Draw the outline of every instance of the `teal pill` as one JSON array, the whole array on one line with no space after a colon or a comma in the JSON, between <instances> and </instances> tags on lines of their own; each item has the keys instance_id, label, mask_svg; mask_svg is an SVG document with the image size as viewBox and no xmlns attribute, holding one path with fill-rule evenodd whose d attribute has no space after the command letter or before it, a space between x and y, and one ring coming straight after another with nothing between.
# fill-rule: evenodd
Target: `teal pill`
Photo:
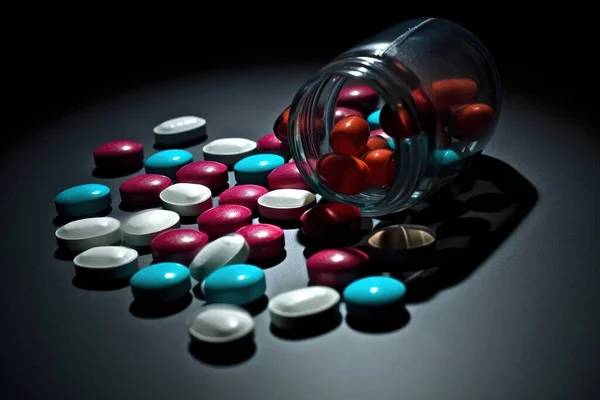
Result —
<instances>
[{"instance_id":1,"label":"teal pill","mask_svg":"<svg viewBox=\"0 0 600 400\"><path fill-rule=\"evenodd\" d=\"M234 166L234 174L237 183L244 184L268 185L268 174L278 167L284 165L285 161L283 157L273 154L257 154L246 157L239 161Z\"/></svg>"},{"instance_id":2,"label":"teal pill","mask_svg":"<svg viewBox=\"0 0 600 400\"><path fill-rule=\"evenodd\" d=\"M206 301L210 303L226 303L236 305L245 305L257 300L263 296L266 290L265 272L262 269L252 265L244 264L236 264L223 267L210 274L205 280L203 284L203 289Z\"/></svg>"},{"instance_id":3,"label":"teal pill","mask_svg":"<svg viewBox=\"0 0 600 400\"><path fill-rule=\"evenodd\" d=\"M193 154L185 150L172 149L170 150L165 150L154 154L147 158L145 162L145 169L147 174L159 174L175 179L176 172L182 167L193 162Z\"/></svg>"},{"instance_id":4,"label":"teal pill","mask_svg":"<svg viewBox=\"0 0 600 400\"><path fill-rule=\"evenodd\" d=\"M104 185L98 184L84 184L69 188L59 193L55 198L55 205L58 215L66 217L88 217L96 215L108 209L112 204L110 188Z\"/></svg>"},{"instance_id":5,"label":"teal pill","mask_svg":"<svg viewBox=\"0 0 600 400\"><path fill-rule=\"evenodd\" d=\"M450 149L444 150L434 150L434 161L440 165L449 165L461 160L460 156L454 151Z\"/></svg>"},{"instance_id":6,"label":"teal pill","mask_svg":"<svg viewBox=\"0 0 600 400\"><path fill-rule=\"evenodd\" d=\"M406 292L406 286L400 281L393 278L381 276L374 276L360 279L352 283L345 288L343 295L348 314L363 317L374 316L382 312L391 310L403 305Z\"/></svg>"},{"instance_id":7,"label":"teal pill","mask_svg":"<svg viewBox=\"0 0 600 400\"><path fill-rule=\"evenodd\" d=\"M367 120L369 124L371 130L380 128L380 124L379 119L381 110L377 110L373 112L367 117Z\"/></svg>"},{"instance_id":8,"label":"teal pill","mask_svg":"<svg viewBox=\"0 0 600 400\"><path fill-rule=\"evenodd\" d=\"M151 265L136 272L130 279L130 283L133 295L136 301L159 303L166 303L180 299L189 293L191 286L190 272L188 268L181 264L172 262L164 262Z\"/></svg>"},{"instance_id":9,"label":"teal pill","mask_svg":"<svg viewBox=\"0 0 600 400\"><path fill-rule=\"evenodd\" d=\"M393 138L389 138L387 141L387 143L390 149L392 150L396 150L396 144L394 139Z\"/></svg>"}]
</instances>

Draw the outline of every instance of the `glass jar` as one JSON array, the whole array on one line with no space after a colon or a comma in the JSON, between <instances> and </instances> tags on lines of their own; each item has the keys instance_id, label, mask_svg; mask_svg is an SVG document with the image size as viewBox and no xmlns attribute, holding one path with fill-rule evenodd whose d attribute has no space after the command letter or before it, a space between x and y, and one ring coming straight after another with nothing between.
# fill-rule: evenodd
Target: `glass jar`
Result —
<instances>
[{"instance_id":1,"label":"glass jar","mask_svg":"<svg viewBox=\"0 0 600 400\"><path fill-rule=\"evenodd\" d=\"M329 201L349 203L359 208L365 216L380 216L404 210L425 198L454 177L485 147L495 129L501 106L500 83L497 68L487 49L472 33L447 19L423 18L406 21L391 27L338 56L306 82L297 93L291 105L284 113L287 124L284 135L298 168L311 189ZM340 106L355 107L356 115L369 116L369 134L379 136L373 140L377 153L364 153L373 146L364 147L356 154L338 154L333 151L331 135L340 118L353 112ZM274 132L281 131L281 116L274 126Z\"/></svg>"}]
</instances>

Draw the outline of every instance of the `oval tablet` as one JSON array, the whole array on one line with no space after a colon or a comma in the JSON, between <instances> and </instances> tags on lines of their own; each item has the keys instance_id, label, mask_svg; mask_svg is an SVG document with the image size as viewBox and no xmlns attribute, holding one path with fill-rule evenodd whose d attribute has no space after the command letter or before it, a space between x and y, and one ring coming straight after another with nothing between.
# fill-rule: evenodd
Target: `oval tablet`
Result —
<instances>
[{"instance_id":1,"label":"oval tablet","mask_svg":"<svg viewBox=\"0 0 600 400\"><path fill-rule=\"evenodd\" d=\"M144 161L144 152L143 145L138 142L130 140L116 140L104 144L96 148L93 153L94 161L97 168L104 170L116 170L133 168L142 166Z\"/></svg>"},{"instance_id":2,"label":"oval tablet","mask_svg":"<svg viewBox=\"0 0 600 400\"><path fill-rule=\"evenodd\" d=\"M353 109L360 111L363 115L367 115L375 109L377 108L379 101L379 95L374 89L366 85L351 85L343 88L338 95L337 105Z\"/></svg>"},{"instance_id":3,"label":"oval tablet","mask_svg":"<svg viewBox=\"0 0 600 400\"><path fill-rule=\"evenodd\" d=\"M286 158L290 156L290 151L288 145L284 143L277 138L274 133L269 133L257 141L257 147L259 151L263 153L276 154Z\"/></svg>"},{"instance_id":4,"label":"oval tablet","mask_svg":"<svg viewBox=\"0 0 600 400\"><path fill-rule=\"evenodd\" d=\"M237 184L250 184L267 185L267 178L270 172L276 168L285 164L284 158L278 155L272 154L257 154L246 157L238 162L234 166L234 173Z\"/></svg>"},{"instance_id":5,"label":"oval tablet","mask_svg":"<svg viewBox=\"0 0 600 400\"><path fill-rule=\"evenodd\" d=\"M202 118L194 116L183 116L165 121L153 128L155 143L169 145L184 143L200 139L206 135L206 120Z\"/></svg>"},{"instance_id":6,"label":"oval tablet","mask_svg":"<svg viewBox=\"0 0 600 400\"><path fill-rule=\"evenodd\" d=\"M440 165L448 165L453 164L461 160L460 156L454 151L450 149L440 150L435 149L433 156L434 162Z\"/></svg>"},{"instance_id":7,"label":"oval tablet","mask_svg":"<svg viewBox=\"0 0 600 400\"><path fill-rule=\"evenodd\" d=\"M285 248L285 238L283 228L269 224L253 224L241 228L237 230L237 233L243 236L248 244L250 249L248 260L252 261L272 258L282 253Z\"/></svg>"},{"instance_id":8,"label":"oval tablet","mask_svg":"<svg viewBox=\"0 0 600 400\"><path fill-rule=\"evenodd\" d=\"M76 274L88 278L103 280L117 280L126 278L138 271L138 252L133 249L121 246L99 246L88 249L76 256L73 261L75 268Z\"/></svg>"},{"instance_id":9,"label":"oval tablet","mask_svg":"<svg viewBox=\"0 0 600 400\"><path fill-rule=\"evenodd\" d=\"M367 117L368 124L369 122L370 129L374 130L375 129L379 129L380 127L379 119L381 110L377 110L373 112Z\"/></svg>"},{"instance_id":10,"label":"oval tablet","mask_svg":"<svg viewBox=\"0 0 600 400\"><path fill-rule=\"evenodd\" d=\"M180 227L180 218L178 214L172 211L166 210L146 210L135 214L127 219L122 226L123 236L124 242L128 245L140 247L144 247L148 246L153 238L160 233L169 229Z\"/></svg>"},{"instance_id":11,"label":"oval tablet","mask_svg":"<svg viewBox=\"0 0 600 400\"><path fill-rule=\"evenodd\" d=\"M249 312L242 308L236 306L225 304L212 304L203 307L199 313L193 319L188 328L188 332L192 340L210 344L223 344L233 342L247 337L253 333L255 325L254 321Z\"/></svg>"},{"instance_id":12,"label":"oval tablet","mask_svg":"<svg viewBox=\"0 0 600 400\"><path fill-rule=\"evenodd\" d=\"M269 190L286 189L296 189L309 190L309 186L304 180L296 164L294 163L286 163L272 171L267 177Z\"/></svg>"},{"instance_id":13,"label":"oval tablet","mask_svg":"<svg viewBox=\"0 0 600 400\"><path fill-rule=\"evenodd\" d=\"M346 235L358 232L362 224L361 212L357 207L344 203L335 202L331 203L320 204L309 210L301 216L302 232L305 236L312 238L334 238L341 235Z\"/></svg>"},{"instance_id":14,"label":"oval tablet","mask_svg":"<svg viewBox=\"0 0 600 400\"><path fill-rule=\"evenodd\" d=\"M117 219L110 217L96 217L92 218L87 218L70 222L61 227L56 230L55 234L57 241L58 247L70 252L79 252L84 251L93 247L120 244L122 238L121 231L121 223Z\"/></svg>"},{"instance_id":15,"label":"oval tablet","mask_svg":"<svg viewBox=\"0 0 600 400\"><path fill-rule=\"evenodd\" d=\"M234 204L244 206L250 209L254 213L258 213L258 204L257 202L260 197L269 191L263 186L248 184L243 185L237 185L225 190L219 195L218 200L220 205L229 204Z\"/></svg>"},{"instance_id":16,"label":"oval tablet","mask_svg":"<svg viewBox=\"0 0 600 400\"><path fill-rule=\"evenodd\" d=\"M360 112L359 111L344 107L336 107L334 115L334 123L336 123L340 121L340 120L349 116L356 116L364 119L364 115Z\"/></svg>"},{"instance_id":17,"label":"oval tablet","mask_svg":"<svg viewBox=\"0 0 600 400\"><path fill-rule=\"evenodd\" d=\"M211 161L197 161L186 165L177 171L176 178L179 183L191 183L204 185L212 190L224 187L228 184L228 169L226 165L219 162Z\"/></svg>"},{"instance_id":18,"label":"oval tablet","mask_svg":"<svg viewBox=\"0 0 600 400\"><path fill-rule=\"evenodd\" d=\"M242 264L247 261L250 253L250 248L244 237L236 233L232 233L218 238L204 246L198 253L189 265L190 272L193 278L200 282L213 272L224 266L236 264Z\"/></svg>"},{"instance_id":19,"label":"oval tablet","mask_svg":"<svg viewBox=\"0 0 600 400\"><path fill-rule=\"evenodd\" d=\"M191 286L190 272L187 267L177 263L169 262L165 262L151 265L138 271L131 277L130 282L132 293L136 301L156 303L168 303L180 299L189 293Z\"/></svg>"},{"instance_id":20,"label":"oval tablet","mask_svg":"<svg viewBox=\"0 0 600 400\"><path fill-rule=\"evenodd\" d=\"M213 240L226 234L233 233L242 227L252 223L252 211L244 206L230 204L232 205L222 205L209 209L198 217L197 222L200 230L206 233Z\"/></svg>"},{"instance_id":21,"label":"oval tablet","mask_svg":"<svg viewBox=\"0 0 600 400\"><path fill-rule=\"evenodd\" d=\"M275 326L281 329L292 329L300 327L306 323L310 323L314 317L333 311L339 311L340 295L336 290L329 287L319 286L311 286L282 293L272 298L269 302L268 306L271 322Z\"/></svg>"},{"instance_id":22,"label":"oval tablet","mask_svg":"<svg viewBox=\"0 0 600 400\"><path fill-rule=\"evenodd\" d=\"M164 150L156 153L147 158L145 162L145 169L148 174L157 174L164 175L172 179L175 179L176 173L179 169L193 161L193 155L189 151L176 149L171 149L169 150Z\"/></svg>"},{"instance_id":23,"label":"oval tablet","mask_svg":"<svg viewBox=\"0 0 600 400\"><path fill-rule=\"evenodd\" d=\"M252 265L246 264L236 264L223 267L215 271L206 278L203 285L206 301L210 303L225 303L237 305L245 305L257 300L264 295L266 288L265 274L262 269Z\"/></svg>"},{"instance_id":24,"label":"oval tablet","mask_svg":"<svg viewBox=\"0 0 600 400\"><path fill-rule=\"evenodd\" d=\"M161 201L159 196L162 191L171 185L172 181L169 177L163 175L153 174L142 174L128 179L120 185L119 190L122 202L128 206L143 207L159 205Z\"/></svg>"},{"instance_id":25,"label":"oval tablet","mask_svg":"<svg viewBox=\"0 0 600 400\"><path fill-rule=\"evenodd\" d=\"M306 263L309 279L312 282L318 285L337 287L342 287L352 282L360 277L363 268L369 260L368 254L358 249L349 247L326 249L316 252L307 259Z\"/></svg>"},{"instance_id":26,"label":"oval tablet","mask_svg":"<svg viewBox=\"0 0 600 400\"><path fill-rule=\"evenodd\" d=\"M212 193L210 189L204 185L189 183L177 183L164 189L159 196L163 209L174 211L183 217L198 216L212 207Z\"/></svg>"},{"instance_id":27,"label":"oval tablet","mask_svg":"<svg viewBox=\"0 0 600 400\"><path fill-rule=\"evenodd\" d=\"M87 217L96 215L108 209L112 203L110 188L101 184L84 184L71 187L60 192L55 198L55 207L58 215L65 217Z\"/></svg>"},{"instance_id":28,"label":"oval tablet","mask_svg":"<svg viewBox=\"0 0 600 400\"><path fill-rule=\"evenodd\" d=\"M393 278L382 276L372 276L357 280L346 287L343 293L344 302L345 302L348 315L359 317L369 317L374 316L381 312L385 312L403 303L406 292L406 288L404 284L398 280Z\"/></svg>"},{"instance_id":29,"label":"oval tablet","mask_svg":"<svg viewBox=\"0 0 600 400\"><path fill-rule=\"evenodd\" d=\"M316 196L312 193L308 191L299 189L277 189L269 192L262 196L258 199L259 213L266 218L276 220L296 220L300 218L304 212L305 212L316 204Z\"/></svg>"},{"instance_id":30,"label":"oval tablet","mask_svg":"<svg viewBox=\"0 0 600 400\"><path fill-rule=\"evenodd\" d=\"M203 232L195 230L182 228L178 228L165 231L155 236L150 243L150 247L152 251L152 255L155 262L163 262L165 261L176 262L187 266L194 258L202 247L207 244L209 240L208 235Z\"/></svg>"},{"instance_id":31,"label":"oval tablet","mask_svg":"<svg viewBox=\"0 0 600 400\"><path fill-rule=\"evenodd\" d=\"M257 143L249 139L239 138L216 139L203 147L203 151L204 159L208 161L216 161L224 164L228 166L232 166L240 160L254 153L257 148Z\"/></svg>"}]
</instances>

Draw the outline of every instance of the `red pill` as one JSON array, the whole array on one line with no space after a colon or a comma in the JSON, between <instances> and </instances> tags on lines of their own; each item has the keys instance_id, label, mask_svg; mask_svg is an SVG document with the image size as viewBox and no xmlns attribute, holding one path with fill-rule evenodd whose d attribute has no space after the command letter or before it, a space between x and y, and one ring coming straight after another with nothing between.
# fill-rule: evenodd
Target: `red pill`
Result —
<instances>
[{"instance_id":1,"label":"red pill","mask_svg":"<svg viewBox=\"0 0 600 400\"><path fill-rule=\"evenodd\" d=\"M142 144L131 140L116 140L104 144L96 148L93 154L96 167L103 170L114 170L134 168L138 166L141 167L144 161L144 152Z\"/></svg>"},{"instance_id":2,"label":"red pill","mask_svg":"<svg viewBox=\"0 0 600 400\"><path fill-rule=\"evenodd\" d=\"M282 112L275 122L273 128L273 132L276 137L277 138L284 143L288 143L288 128L290 112L290 106Z\"/></svg>"},{"instance_id":3,"label":"red pill","mask_svg":"<svg viewBox=\"0 0 600 400\"><path fill-rule=\"evenodd\" d=\"M301 230L304 235L311 238L324 239L334 239L338 236L351 234L359 231L362 224L361 212L357 207L344 203L335 202L321 204L305 212L301 217Z\"/></svg>"},{"instance_id":4,"label":"red pill","mask_svg":"<svg viewBox=\"0 0 600 400\"><path fill-rule=\"evenodd\" d=\"M252 211L248 208L243 206L231 204L220 205L206 211L198 217L197 221L200 230L206 233L209 237L212 240L230 233L232 233L244 226L252 224Z\"/></svg>"},{"instance_id":5,"label":"red pill","mask_svg":"<svg viewBox=\"0 0 600 400\"><path fill-rule=\"evenodd\" d=\"M191 183L204 185L213 190L221 188L227 185L228 181L228 169L226 165L219 162L211 161L197 161L186 165L179 169L176 174L176 178L179 183Z\"/></svg>"},{"instance_id":6,"label":"red pill","mask_svg":"<svg viewBox=\"0 0 600 400\"><path fill-rule=\"evenodd\" d=\"M392 185L393 181L389 181L389 177L387 173L386 166L388 159L394 155L393 151L386 149L376 149L365 154L362 159L369 168L369 174L366 182L370 185L380 187L388 187Z\"/></svg>"},{"instance_id":7,"label":"red pill","mask_svg":"<svg viewBox=\"0 0 600 400\"><path fill-rule=\"evenodd\" d=\"M156 174L141 174L128 179L120 185L119 190L122 202L126 205L136 207L144 207L153 206L161 204L160 195L161 192L172 184L172 180L167 176Z\"/></svg>"},{"instance_id":8,"label":"red pill","mask_svg":"<svg viewBox=\"0 0 600 400\"><path fill-rule=\"evenodd\" d=\"M258 150L264 153L268 153L277 154L281 155L285 157L289 157L289 149L288 145L277 138L274 133L269 133L257 141L257 146Z\"/></svg>"},{"instance_id":9,"label":"red pill","mask_svg":"<svg viewBox=\"0 0 600 400\"><path fill-rule=\"evenodd\" d=\"M309 187L301 175L296 164L294 163L286 163L272 171L267 177L269 190L284 189L295 189L310 190Z\"/></svg>"},{"instance_id":10,"label":"red pill","mask_svg":"<svg viewBox=\"0 0 600 400\"><path fill-rule=\"evenodd\" d=\"M345 107L356 110L366 115L368 114L377 108L380 100L378 93L372 87L365 85L352 85L343 88L340 92L337 101L337 106Z\"/></svg>"},{"instance_id":11,"label":"red pill","mask_svg":"<svg viewBox=\"0 0 600 400\"><path fill-rule=\"evenodd\" d=\"M364 119L364 115L360 112L356 110L344 107L336 107L334 117L334 123L338 122L342 119L351 116L356 116Z\"/></svg>"},{"instance_id":12,"label":"red pill","mask_svg":"<svg viewBox=\"0 0 600 400\"><path fill-rule=\"evenodd\" d=\"M394 183L396 176L396 170L397 166L396 161L396 154L394 154L388 158L385 164L385 170L386 180L391 183L390 184L390 185Z\"/></svg>"},{"instance_id":13,"label":"red pill","mask_svg":"<svg viewBox=\"0 0 600 400\"><path fill-rule=\"evenodd\" d=\"M366 145L362 148L359 155L362 159L365 154L371 151L379 149L385 149L389 150L388 141L382 136L375 135L371 135L367 141Z\"/></svg>"},{"instance_id":14,"label":"red pill","mask_svg":"<svg viewBox=\"0 0 600 400\"><path fill-rule=\"evenodd\" d=\"M354 116L351 116L344 118L335 124L331 132L329 141L330 145L334 152L350 156L354 156L358 154L363 147L367 142L370 132L368 122L362 118Z\"/></svg>"},{"instance_id":15,"label":"red pill","mask_svg":"<svg viewBox=\"0 0 600 400\"><path fill-rule=\"evenodd\" d=\"M277 256L282 253L285 247L285 238L283 228L269 224L254 224L240 228L236 232L244 237L250 248L249 261L269 259Z\"/></svg>"},{"instance_id":16,"label":"red pill","mask_svg":"<svg viewBox=\"0 0 600 400\"><path fill-rule=\"evenodd\" d=\"M254 213L258 213L258 204L257 202L260 197L268 192L268 190L262 186L250 184L245 184L241 185L237 185L225 190L219 195L218 200L220 205L232 204L239 205L246 207Z\"/></svg>"},{"instance_id":17,"label":"red pill","mask_svg":"<svg viewBox=\"0 0 600 400\"><path fill-rule=\"evenodd\" d=\"M317 165L317 171L322 182L330 189L338 193L349 195L360 193L365 189L367 179L369 172L368 166L364 162L357 158L349 156L331 153L324 156L320 159Z\"/></svg>"},{"instance_id":18,"label":"red pill","mask_svg":"<svg viewBox=\"0 0 600 400\"><path fill-rule=\"evenodd\" d=\"M202 247L208 243L209 239L207 234L197 230L179 228L165 231L154 237L150 243L150 247L154 262L175 262L188 266Z\"/></svg>"},{"instance_id":19,"label":"red pill","mask_svg":"<svg viewBox=\"0 0 600 400\"><path fill-rule=\"evenodd\" d=\"M409 113L405 108L399 108L395 111L387 104L382 107L380 114L380 121L381 129L390 136L400 140L416 135L417 131L416 125Z\"/></svg>"},{"instance_id":20,"label":"red pill","mask_svg":"<svg viewBox=\"0 0 600 400\"><path fill-rule=\"evenodd\" d=\"M426 95L422 89L416 89L411 92L412 94L413 100L415 103L418 111L422 114L426 114L433 113L434 109L433 105Z\"/></svg>"},{"instance_id":21,"label":"red pill","mask_svg":"<svg viewBox=\"0 0 600 400\"><path fill-rule=\"evenodd\" d=\"M454 137L460 140L471 141L479 140L488 130L494 118L494 111L492 107L486 104L471 104L455 112L449 125L449 130Z\"/></svg>"},{"instance_id":22,"label":"red pill","mask_svg":"<svg viewBox=\"0 0 600 400\"><path fill-rule=\"evenodd\" d=\"M477 97L478 87L476 81L470 78L451 78L432 82L430 86L430 96L437 111L446 110L456 106L467 104L475 102Z\"/></svg>"},{"instance_id":23,"label":"red pill","mask_svg":"<svg viewBox=\"0 0 600 400\"><path fill-rule=\"evenodd\" d=\"M316 285L322 285L336 288L343 287L357 279L361 276L363 266L365 266L369 259L368 255L361 250L349 247L343 247L341 248L327 249L319 251L308 258L306 263L309 280Z\"/></svg>"}]
</instances>

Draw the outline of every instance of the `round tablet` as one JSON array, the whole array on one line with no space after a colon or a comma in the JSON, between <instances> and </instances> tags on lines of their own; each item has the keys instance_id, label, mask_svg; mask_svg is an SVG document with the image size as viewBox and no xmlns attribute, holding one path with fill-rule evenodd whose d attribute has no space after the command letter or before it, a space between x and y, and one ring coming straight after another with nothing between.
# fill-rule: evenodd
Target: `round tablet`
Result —
<instances>
[{"instance_id":1,"label":"round tablet","mask_svg":"<svg viewBox=\"0 0 600 400\"><path fill-rule=\"evenodd\" d=\"M197 222L200 230L208 234L209 238L213 240L226 234L233 233L241 227L252 224L252 211L246 207L232 204L220 205L206 211L198 217Z\"/></svg>"},{"instance_id":2,"label":"round tablet","mask_svg":"<svg viewBox=\"0 0 600 400\"><path fill-rule=\"evenodd\" d=\"M101 246L91 248L81 253L75 257L73 261L77 275L100 280L117 280L126 278L137 272L139 267L138 256L138 252L133 249L121 246Z\"/></svg>"},{"instance_id":3,"label":"round tablet","mask_svg":"<svg viewBox=\"0 0 600 400\"><path fill-rule=\"evenodd\" d=\"M329 312L339 312L340 296L338 292L330 287L318 286L312 286L281 293L271 299L268 306L271 322L275 326L281 329L292 329L301 327L312 322L314 318Z\"/></svg>"},{"instance_id":4,"label":"round tablet","mask_svg":"<svg viewBox=\"0 0 600 400\"><path fill-rule=\"evenodd\" d=\"M191 183L203 185L213 190L226 186L228 182L228 169L226 165L219 162L211 161L197 161L186 165L177 171L176 176L177 181L181 183Z\"/></svg>"},{"instance_id":5,"label":"round tablet","mask_svg":"<svg viewBox=\"0 0 600 400\"><path fill-rule=\"evenodd\" d=\"M369 122L370 129L379 129L380 127L379 118L381 110L377 110L373 112L367 117L368 124Z\"/></svg>"},{"instance_id":6,"label":"round tablet","mask_svg":"<svg viewBox=\"0 0 600 400\"><path fill-rule=\"evenodd\" d=\"M203 232L196 230L182 228L178 228L165 231L155 236L150 243L153 258L155 262L163 262L165 261L176 262L187 266L194 258L202 247L207 244L209 240L208 236Z\"/></svg>"},{"instance_id":7,"label":"round tablet","mask_svg":"<svg viewBox=\"0 0 600 400\"><path fill-rule=\"evenodd\" d=\"M366 85L351 85L343 88L338 95L337 105L353 109L360 111L363 115L367 115L377 108L379 101L379 95L374 89Z\"/></svg>"},{"instance_id":8,"label":"round tablet","mask_svg":"<svg viewBox=\"0 0 600 400\"><path fill-rule=\"evenodd\" d=\"M358 249L349 247L342 248L326 249L318 251L309 257L306 262L309 280L315 284L329 286L338 288L343 287L357 279L361 276L362 269L369 260L368 254Z\"/></svg>"},{"instance_id":9,"label":"round tablet","mask_svg":"<svg viewBox=\"0 0 600 400\"><path fill-rule=\"evenodd\" d=\"M436 244L436 237L435 232L426 226L416 225L401 224L399 225L392 225L378 230L371 235L368 240L370 254L372 259L384 263L393 263L397 264L407 262L423 260L427 253L435 250Z\"/></svg>"},{"instance_id":10,"label":"round tablet","mask_svg":"<svg viewBox=\"0 0 600 400\"><path fill-rule=\"evenodd\" d=\"M234 204L244 206L250 209L254 213L258 213L258 204L257 202L260 197L269 191L263 186L248 184L243 185L237 185L225 190L219 195L218 200L220 205L229 204Z\"/></svg>"},{"instance_id":11,"label":"round tablet","mask_svg":"<svg viewBox=\"0 0 600 400\"><path fill-rule=\"evenodd\" d=\"M359 209L349 204L333 202L335 203L329 203L321 204L309 210L301 216L301 230L304 235L311 238L332 238L341 235L346 235L358 232L360 230L362 223L361 213Z\"/></svg>"},{"instance_id":12,"label":"round tablet","mask_svg":"<svg viewBox=\"0 0 600 400\"><path fill-rule=\"evenodd\" d=\"M234 165L234 173L237 184L252 184L267 185L269 173L278 167L284 165L285 161L283 157L273 154L255 154L247 157L241 160Z\"/></svg>"},{"instance_id":13,"label":"round tablet","mask_svg":"<svg viewBox=\"0 0 600 400\"><path fill-rule=\"evenodd\" d=\"M349 116L358 116L356 117L364 118L363 114L359 111L344 107L336 107L334 117L334 123L336 123L340 121L340 120Z\"/></svg>"},{"instance_id":14,"label":"round tablet","mask_svg":"<svg viewBox=\"0 0 600 400\"><path fill-rule=\"evenodd\" d=\"M245 305L257 300L263 296L266 290L265 272L262 269L252 265L246 264L234 264L217 269L204 280L203 286L205 298L208 303L224 303L238 305Z\"/></svg>"},{"instance_id":15,"label":"round tablet","mask_svg":"<svg viewBox=\"0 0 600 400\"><path fill-rule=\"evenodd\" d=\"M172 184L172 179L164 175L152 174L142 174L128 179L120 185L119 190L122 202L128 206L143 207L159 205L161 201L159 196L161 192Z\"/></svg>"},{"instance_id":16,"label":"round tablet","mask_svg":"<svg viewBox=\"0 0 600 400\"><path fill-rule=\"evenodd\" d=\"M269 133L257 141L257 147L260 152L265 153L276 154L286 158L290 156L290 151L288 145L284 143L277 138L274 133Z\"/></svg>"},{"instance_id":17,"label":"round tablet","mask_svg":"<svg viewBox=\"0 0 600 400\"><path fill-rule=\"evenodd\" d=\"M343 296L348 315L359 317L374 317L381 313L386 313L398 306L403 304L406 291L405 285L397 279L383 276L371 276L354 281L344 289Z\"/></svg>"},{"instance_id":18,"label":"round tablet","mask_svg":"<svg viewBox=\"0 0 600 400\"><path fill-rule=\"evenodd\" d=\"M189 183L177 183L164 189L159 196L161 202L164 209L173 211L184 217L198 216L212 207L212 193L210 189L204 185Z\"/></svg>"},{"instance_id":19,"label":"round tablet","mask_svg":"<svg viewBox=\"0 0 600 400\"><path fill-rule=\"evenodd\" d=\"M96 148L93 153L94 161L97 168L104 170L113 170L128 169L142 166L144 161L144 150L142 144L131 140L116 140L104 144Z\"/></svg>"},{"instance_id":20,"label":"round tablet","mask_svg":"<svg viewBox=\"0 0 600 400\"><path fill-rule=\"evenodd\" d=\"M200 282L213 272L222 267L229 265L245 263L248 259L250 252L250 248L244 237L236 233L232 233L218 238L204 246L198 253L189 265L190 272L193 278Z\"/></svg>"},{"instance_id":21,"label":"round tablet","mask_svg":"<svg viewBox=\"0 0 600 400\"><path fill-rule=\"evenodd\" d=\"M267 177L269 190L286 189L296 189L309 190L309 186L304 180L300 173L296 164L294 163L286 163L272 171Z\"/></svg>"},{"instance_id":22,"label":"round tablet","mask_svg":"<svg viewBox=\"0 0 600 400\"><path fill-rule=\"evenodd\" d=\"M225 304L212 304L203 307L199 313L193 319L188 328L188 332L192 340L204 343L213 344L226 344L249 337L254 331L255 324L253 319L249 312L244 309L237 306Z\"/></svg>"},{"instance_id":23,"label":"round tablet","mask_svg":"<svg viewBox=\"0 0 600 400\"><path fill-rule=\"evenodd\" d=\"M191 286L191 282L189 269L183 265L171 262L165 262L161 263L153 264L138 271L130 278L130 283L133 295L136 301L156 303L168 303L180 299L189 293Z\"/></svg>"},{"instance_id":24,"label":"round tablet","mask_svg":"<svg viewBox=\"0 0 600 400\"><path fill-rule=\"evenodd\" d=\"M257 143L249 139L239 138L216 139L203 147L203 151L204 159L210 161L216 161L224 164L228 166L232 166L242 159L254 153L257 148Z\"/></svg>"},{"instance_id":25,"label":"round tablet","mask_svg":"<svg viewBox=\"0 0 600 400\"><path fill-rule=\"evenodd\" d=\"M252 261L272 258L282 253L285 248L285 238L283 229L279 227L269 224L253 224L240 228L236 232L244 237L250 248L250 252L248 260Z\"/></svg>"},{"instance_id":26,"label":"round tablet","mask_svg":"<svg viewBox=\"0 0 600 400\"><path fill-rule=\"evenodd\" d=\"M298 220L302 215L305 212L316 204L316 196L312 193L308 191L299 189L279 189L271 191L260 197L258 201L259 209L259 213L266 218L276 220Z\"/></svg>"},{"instance_id":27,"label":"round tablet","mask_svg":"<svg viewBox=\"0 0 600 400\"><path fill-rule=\"evenodd\" d=\"M110 188L101 184L84 184L71 187L59 193L55 198L55 207L58 215L65 217L87 217L96 215L108 209L112 203Z\"/></svg>"},{"instance_id":28,"label":"round tablet","mask_svg":"<svg viewBox=\"0 0 600 400\"><path fill-rule=\"evenodd\" d=\"M155 142L159 144L170 145L184 143L200 139L206 135L206 120L202 118L194 116L183 116L165 121L158 125L153 129Z\"/></svg>"},{"instance_id":29,"label":"round tablet","mask_svg":"<svg viewBox=\"0 0 600 400\"><path fill-rule=\"evenodd\" d=\"M135 214L127 219L122 226L123 236L125 244L133 246L142 247L148 246L153 238L160 233L167 230L180 227L180 218L178 214L172 211L166 210L146 210Z\"/></svg>"},{"instance_id":30,"label":"round tablet","mask_svg":"<svg viewBox=\"0 0 600 400\"><path fill-rule=\"evenodd\" d=\"M193 155L189 151L177 149L171 149L169 150L164 150L156 153L148 157L145 162L145 169L148 174L157 174L164 175L172 179L175 179L177 171L184 166L193 162Z\"/></svg>"},{"instance_id":31,"label":"round tablet","mask_svg":"<svg viewBox=\"0 0 600 400\"><path fill-rule=\"evenodd\" d=\"M121 223L117 219L110 217L94 217L77 220L70 222L57 229L55 232L58 247L70 252L79 252L84 251L93 247L120 244L122 238L121 231Z\"/></svg>"}]
</instances>

